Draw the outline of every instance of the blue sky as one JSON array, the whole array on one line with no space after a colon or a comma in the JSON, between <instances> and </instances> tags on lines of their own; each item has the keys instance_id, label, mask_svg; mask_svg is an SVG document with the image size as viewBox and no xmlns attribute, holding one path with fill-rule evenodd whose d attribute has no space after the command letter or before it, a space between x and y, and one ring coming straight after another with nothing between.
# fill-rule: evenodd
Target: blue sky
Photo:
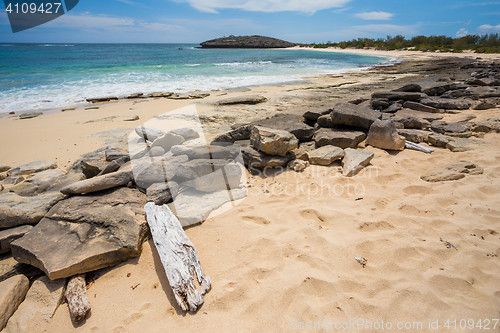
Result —
<instances>
[{"instance_id":1,"label":"blue sky","mask_svg":"<svg viewBox=\"0 0 500 333\"><path fill-rule=\"evenodd\" d=\"M80 0L79 4L69 13L41 26L13 34L3 5L0 5L0 42L59 43L197 43L214 38L231 35L265 35L301 43L339 41L363 37L376 38L400 34L406 37L421 35L445 35L454 37L470 34L500 33L500 1L463 0L424 0L420 1L388 0L186 0Z\"/></svg>"}]
</instances>

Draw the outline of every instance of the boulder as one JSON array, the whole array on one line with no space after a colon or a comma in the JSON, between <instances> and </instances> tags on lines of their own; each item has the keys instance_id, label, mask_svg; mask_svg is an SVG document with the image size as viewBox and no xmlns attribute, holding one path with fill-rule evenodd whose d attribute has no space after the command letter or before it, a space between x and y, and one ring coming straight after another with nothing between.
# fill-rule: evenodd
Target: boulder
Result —
<instances>
[{"instance_id":1,"label":"boulder","mask_svg":"<svg viewBox=\"0 0 500 333\"><path fill-rule=\"evenodd\" d=\"M460 179L465 177L467 174L472 175L479 175L483 173L483 169L479 167L475 164L471 162L465 161L461 161L459 162L435 167L425 172L421 177L421 179L428 182L451 181Z\"/></svg>"},{"instance_id":2,"label":"boulder","mask_svg":"<svg viewBox=\"0 0 500 333\"><path fill-rule=\"evenodd\" d=\"M434 121L431 126L431 130L435 132L452 136L463 137L468 137L472 136L472 132L475 124L470 122L458 122L450 123L443 121Z\"/></svg>"},{"instance_id":3,"label":"boulder","mask_svg":"<svg viewBox=\"0 0 500 333\"><path fill-rule=\"evenodd\" d=\"M442 115L438 114L431 113L418 111L405 108L395 113L393 117L391 118L395 121L400 121L398 120L406 118L410 117L413 117L425 120L429 122L432 122L437 120L441 120L443 117Z\"/></svg>"},{"instance_id":4,"label":"boulder","mask_svg":"<svg viewBox=\"0 0 500 333\"><path fill-rule=\"evenodd\" d=\"M13 193L7 193L0 196L0 230L11 228L23 225L34 225L38 223L49 210L53 206L65 197L62 193L53 192L36 196L37 197L22 197Z\"/></svg>"},{"instance_id":5,"label":"boulder","mask_svg":"<svg viewBox=\"0 0 500 333\"><path fill-rule=\"evenodd\" d=\"M423 93L415 92L400 92L395 91L391 92L376 92L372 94L371 98L374 99L400 100L411 101L419 101L423 98L427 97L427 95Z\"/></svg>"},{"instance_id":6,"label":"boulder","mask_svg":"<svg viewBox=\"0 0 500 333\"><path fill-rule=\"evenodd\" d=\"M411 83L394 90L392 91L399 92L421 92L422 90L421 86L419 84L413 83Z\"/></svg>"},{"instance_id":7,"label":"boulder","mask_svg":"<svg viewBox=\"0 0 500 333\"><path fill-rule=\"evenodd\" d=\"M224 99L217 102L218 105L223 106L227 105L244 104L252 104L250 105L262 103L267 101L267 98L264 97L260 95L247 95L245 96L238 96Z\"/></svg>"},{"instance_id":8,"label":"boulder","mask_svg":"<svg viewBox=\"0 0 500 333\"><path fill-rule=\"evenodd\" d=\"M27 263L41 269L53 280L91 271L114 265L133 257L139 256L142 248L142 243L148 230L143 207L146 202L145 196L139 190L126 188L120 188L104 192L72 197L56 204L34 228L23 237L11 243L12 254L19 263Z\"/></svg>"},{"instance_id":9,"label":"boulder","mask_svg":"<svg viewBox=\"0 0 500 333\"><path fill-rule=\"evenodd\" d=\"M288 163L287 168L294 170L296 172L300 172L306 169L309 165L310 164L309 161L299 160L293 160Z\"/></svg>"},{"instance_id":10,"label":"boulder","mask_svg":"<svg viewBox=\"0 0 500 333\"><path fill-rule=\"evenodd\" d=\"M307 152L302 148L297 148L293 150L288 152L286 156L290 161L298 159L301 160L308 161L309 158Z\"/></svg>"},{"instance_id":11,"label":"boulder","mask_svg":"<svg viewBox=\"0 0 500 333\"><path fill-rule=\"evenodd\" d=\"M430 133L431 132L415 129L398 129L398 134L403 137L408 141L410 141L416 143L426 142L427 138Z\"/></svg>"},{"instance_id":12,"label":"boulder","mask_svg":"<svg viewBox=\"0 0 500 333\"><path fill-rule=\"evenodd\" d=\"M27 332L31 331L35 321L41 319L46 322L49 323L57 308L62 301L66 283L65 279L61 279L52 281L46 276L42 276L33 282L32 286L27 293L24 300L19 306L16 312L12 315L2 333L14 333Z\"/></svg>"},{"instance_id":13,"label":"boulder","mask_svg":"<svg viewBox=\"0 0 500 333\"><path fill-rule=\"evenodd\" d=\"M255 126L252 128L250 140L252 146L256 149L265 153L269 155L284 156L290 151L298 147L298 142L299 142L295 136L289 132L282 130L278 130L259 126Z\"/></svg>"},{"instance_id":14,"label":"boulder","mask_svg":"<svg viewBox=\"0 0 500 333\"><path fill-rule=\"evenodd\" d=\"M392 120L377 120L370 128L366 142L368 144L375 147L388 150L403 150L405 147L406 140L398 134L398 132L394 123Z\"/></svg>"},{"instance_id":15,"label":"boulder","mask_svg":"<svg viewBox=\"0 0 500 333\"><path fill-rule=\"evenodd\" d=\"M333 163L334 161L342 159L344 156L344 150L341 148L333 146L323 146L308 153L309 159L310 164L314 165L318 165L327 166Z\"/></svg>"},{"instance_id":16,"label":"boulder","mask_svg":"<svg viewBox=\"0 0 500 333\"><path fill-rule=\"evenodd\" d=\"M423 112L438 113L440 113L440 110L433 107L422 104L417 102L408 101L403 104L404 109L405 108L406 108Z\"/></svg>"},{"instance_id":17,"label":"boulder","mask_svg":"<svg viewBox=\"0 0 500 333\"><path fill-rule=\"evenodd\" d=\"M476 122L476 125L474 129L474 132L483 132L487 133L491 132L495 132L499 133L500 131L500 117L496 117L498 118L490 118L482 120Z\"/></svg>"},{"instance_id":18,"label":"boulder","mask_svg":"<svg viewBox=\"0 0 500 333\"><path fill-rule=\"evenodd\" d=\"M135 131L137 135L145 140L153 142L155 140L159 137L165 134L167 134L163 131L155 128L140 126L135 128Z\"/></svg>"},{"instance_id":19,"label":"boulder","mask_svg":"<svg viewBox=\"0 0 500 333\"><path fill-rule=\"evenodd\" d=\"M243 147L242 150L243 159L245 164L250 171L254 169L263 169L267 167L281 167L286 166L289 161L289 157L274 156L268 155L262 152L256 150L251 147Z\"/></svg>"},{"instance_id":20,"label":"boulder","mask_svg":"<svg viewBox=\"0 0 500 333\"><path fill-rule=\"evenodd\" d=\"M21 114L19 117L19 119L29 119L38 117L44 114L41 112L28 112Z\"/></svg>"},{"instance_id":21,"label":"boulder","mask_svg":"<svg viewBox=\"0 0 500 333\"><path fill-rule=\"evenodd\" d=\"M23 225L25 226L21 226L9 229L1 230L0 233L0 254L2 254L6 253L10 251L10 244L15 240L20 238L30 231L33 227L30 225Z\"/></svg>"},{"instance_id":22,"label":"boulder","mask_svg":"<svg viewBox=\"0 0 500 333\"><path fill-rule=\"evenodd\" d=\"M171 151L174 156L185 155L191 160L200 159L222 159L235 158L239 153L239 147L235 146L206 145L187 145L183 146L176 146L172 147Z\"/></svg>"},{"instance_id":23,"label":"boulder","mask_svg":"<svg viewBox=\"0 0 500 333\"><path fill-rule=\"evenodd\" d=\"M28 175L34 173L39 172L50 169L55 169L57 168L57 164L49 161L37 161L29 163L13 168L6 173L10 176L11 175Z\"/></svg>"},{"instance_id":24,"label":"boulder","mask_svg":"<svg viewBox=\"0 0 500 333\"><path fill-rule=\"evenodd\" d=\"M175 175L180 166L188 161L188 155L181 155L170 157L166 157L167 155L161 157L143 158L136 160L132 160L132 169L135 183L141 188L146 189L154 183L161 183L170 181Z\"/></svg>"},{"instance_id":25,"label":"boulder","mask_svg":"<svg viewBox=\"0 0 500 333\"><path fill-rule=\"evenodd\" d=\"M341 125L354 127L368 130L373 123L374 122L382 117L382 115L380 112L376 111L356 105L348 103L339 103L335 105L333 110L331 114L332 122L336 125Z\"/></svg>"},{"instance_id":26,"label":"boulder","mask_svg":"<svg viewBox=\"0 0 500 333\"><path fill-rule=\"evenodd\" d=\"M16 275L0 283L0 332L6 325L8 320L14 313L18 308L20 304L24 301L26 295L29 289L30 285L29 281L27 277L23 275Z\"/></svg>"},{"instance_id":27,"label":"boulder","mask_svg":"<svg viewBox=\"0 0 500 333\"><path fill-rule=\"evenodd\" d=\"M324 128L331 128L335 127L335 125L332 121L331 115L327 114L328 115L323 115L318 118L317 121L318 126Z\"/></svg>"},{"instance_id":28,"label":"boulder","mask_svg":"<svg viewBox=\"0 0 500 333\"><path fill-rule=\"evenodd\" d=\"M207 193L197 191L191 188L189 188L179 193L179 194L172 203L168 204L169 207L176 216L183 227L185 227L203 222L214 211L223 205L227 203L245 198L247 194L246 189L239 188L231 189L231 191L223 190L215 192Z\"/></svg>"},{"instance_id":29,"label":"boulder","mask_svg":"<svg viewBox=\"0 0 500 333\"><path fill-rule=\"evenodd\" d=\"M185 140L186 139L182 136L177 134L170 133L170 132L156 138L153 142L151 146L151 148L160 147L164 149L164 152L168 152L174 146L176 146L182 144Z\"/></svg>"},{"instance_id":30,"label":"boulder","mask_svg":"<svg viewBox=\"0 0 500 333\"><path fill-rule=\"evenodd\" d=\"M348 148L345 151L345 155L342 161L343 170L342 172L344 176L350 177L355 175L359 173L362 169L368 165L373 158L374 154L370 152L366 152L361 150L357 150Z\"/></svg>"},{"instance_id":31,"label":"boulder","mask_svg":"<svg viewBox=\"0 0 500 333\"><path fill-rule=\"evenodd\" d=\"M122 172L118 171L89 179L83 180L67 186L60 190L61 193L71 195L89 193L101 191L121 186L127 185L132 179L130 172Z\"/></svg>"},{"instance_id":32,"label":"boulder","mask_svg":"<svg viewBox=\"0 0 500 333\"><path fill-rule=\"evenodd\" d=\"M168 181L170 182L155 183L148 187L146 192L147 196L147 202L153 201L156 205L161 205L166 204L174 199L177 195L179 191L179 185L173 181Z\"/></svg>"},{"instance_id":33,"label":"boulder","mask_svg":"<svg viewBox=\"0 0 500 333\"><path fill-rule=\"evenodd\" d=\"M315 141L317 146L320 147L328 145L336 146L342 148L356 148L360 142L361 142L366 138L366 134L363 132L351 130L341 129L319 129L315 135Z\"/></svg>"},{"instance_id":34,"label":"boulder","mask_svg":"<svg viewBox=\"0 0 500 333\"><path fill-rule=\"evenodd\" d=\"M441 109L450 109L461 110L468 109L472 105L469 101L461 99L434 98L429 98L425 99L421 99L420 103L434 108Z\"/></svg>"},{"instance_id":35,"label":"boulder","mask_svg":"<svg viewBox=\"0 0 500 333\"><path fill-rule=\"evenodd\" d=\"M243 125L245 126L240 126L240 127L231 131L221 134L217 136L213 139L213 142L227 142L234 143L235 141L244 140L249 140L250 138L252 125Z\"/></svg>"}]
</instances>

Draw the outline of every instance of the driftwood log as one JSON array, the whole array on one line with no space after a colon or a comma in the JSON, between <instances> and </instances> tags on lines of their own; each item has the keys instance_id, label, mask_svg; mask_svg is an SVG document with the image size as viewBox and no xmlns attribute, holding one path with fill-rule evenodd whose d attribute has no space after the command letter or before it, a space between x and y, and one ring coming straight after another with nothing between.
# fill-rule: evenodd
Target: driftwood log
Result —
<instances>
[{"instance_id":1,"label":"driftwood log","mask_svg":"<svg viewBox=\"0 0 500 333\"><path fill-rule=\"evenodd\" d=\"M430 153L434 152L434 149L429 148L415 143L410 141L406 141L405 147L408 149L411 149L424 152L425 153Z\"/></svg>"},{"instance_id":2,"label":"driftwood log","mask_svg":"<svg viewBox=\"0 0 500 333\"><path fill-rule=\"evenodd\" d=\"M81 275L76 275L70 278L65 294L71 318L76 323L81 322L87 315L91 308L87 294L86 287L85 274L79 274Z\"/></svg>"},{"instance_id":3,"label":"driftwood log","mask_svg":"<svg viewBox=\"0 0 500 333\"><path fill-rule=\"evenodd\" d=\"M196 249L182 228L181 224L176 217L166 205L160 206L156 205L152 202L148 202L145 206L145 210L148 223L150 227L153 240L165 270L168 280L178 304L183 311L197 311L204 302L204 296L211 288L211 281L210 277L204 275L201 267ZM201 292L196 289L193 283L195 271L197 279L201 286Z\"/></svg>"}]
</instances>

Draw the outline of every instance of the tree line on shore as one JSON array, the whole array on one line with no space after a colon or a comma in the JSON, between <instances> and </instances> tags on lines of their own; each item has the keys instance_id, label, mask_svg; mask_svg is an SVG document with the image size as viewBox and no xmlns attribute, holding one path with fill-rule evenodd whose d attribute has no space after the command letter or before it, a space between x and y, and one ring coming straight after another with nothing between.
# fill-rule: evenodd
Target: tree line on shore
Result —
<instances>
[{"instance_id":1,"label":"tree line on shore","mask_svg":"<svg viewBox=\"0 0 500 333\"><path fill-rule=\"evenodd\" d=\"M381 38L375 39L365 38L361 38L335 43L330 42L317 44L316 43L303 45L318 48L336 47L345 48L375 48L381 50L412 50L428 52L434 52L438 51L445 52L462 52L465 50L472 50L478 53L500 53L500 42L499 33L494 34L486 34L481 36L477 35L470 35L454 38L446 36L417 36L407 39L403 35L398 35L394 37L388 36L385 39Z\"/></svg>"}]
</instances>

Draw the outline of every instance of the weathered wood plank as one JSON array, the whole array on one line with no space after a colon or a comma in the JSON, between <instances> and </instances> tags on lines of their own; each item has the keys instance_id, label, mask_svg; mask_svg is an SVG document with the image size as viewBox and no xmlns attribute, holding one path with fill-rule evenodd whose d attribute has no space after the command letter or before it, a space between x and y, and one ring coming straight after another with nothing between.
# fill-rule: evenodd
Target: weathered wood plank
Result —
<instances>
[{"instance_id":1,"label":"weathered wood plank","mask_svg":"<svg viewBox=\"0 0 500 333\"><path fill-rule=\"evenodd\" d=\"M85 274L79 274L81 275L76 275L70 278L65 294L71 318L72 318L75 323L78 323L84 319L87 315L91 308L87 294L86 287Z\"/></svg>"},{"instance_id":2,"label":"weathered wood plank","mask_svg":"<svg viewBox=\"0 0 500 333\"><path fill-rule=\"evenodd\" d=\"M425 153L430 153L434 152L434 149L429 148L415 143L414 142L406 141L405 147L408 149L411 149L421 151Z\"/></svg>"},{"instance_id":3,"label":"weathered wood plank","mask_svg":"<svg viewBox=\"0 0 500 333\"><path fill-rule=\"evenodd\" d=\"M167 205L160 206L156 205L152 202L148 202L144 207L153 238L156 247L163 265L170 285L173 291L176 301L183 311L197 311L204 302L204 296L211 288L211 281L210 277L204 275L201 267L196 249L182 228L181 224L168 207ZM195 287L193 283L195 271L199 283L201 284L201 293Z\"/></svg>"}]
</instances>

